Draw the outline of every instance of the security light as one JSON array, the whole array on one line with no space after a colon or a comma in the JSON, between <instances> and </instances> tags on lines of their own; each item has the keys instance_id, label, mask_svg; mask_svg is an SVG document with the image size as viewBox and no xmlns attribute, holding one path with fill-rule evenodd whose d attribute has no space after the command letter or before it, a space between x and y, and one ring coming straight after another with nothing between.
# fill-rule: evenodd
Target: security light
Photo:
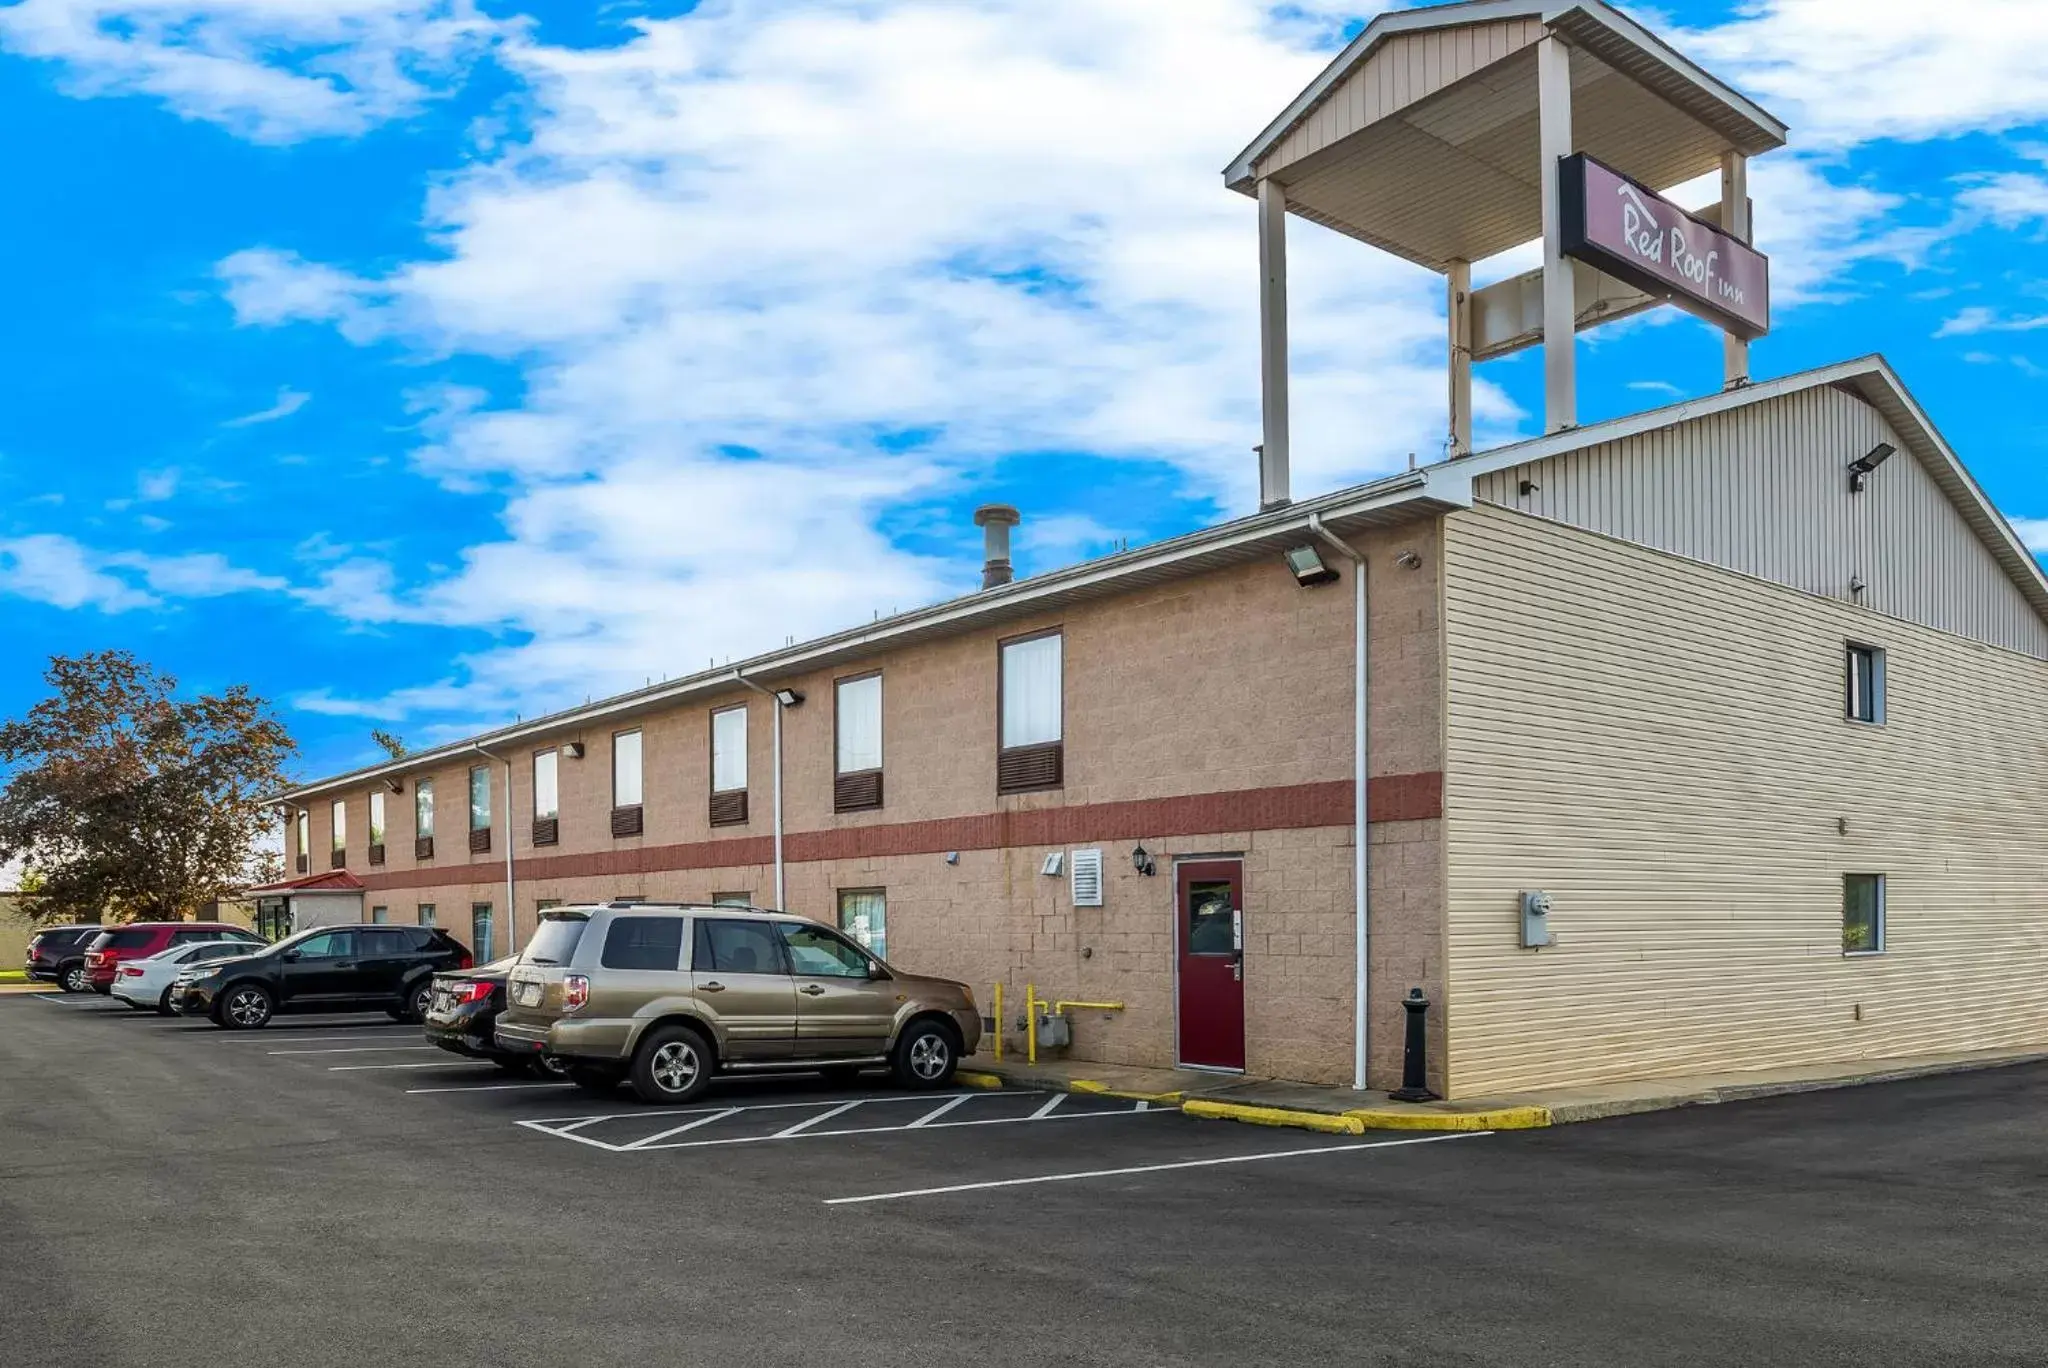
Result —
<instances>
[{"instance_id":1,"label":"security light","mask_svg":"<svg viewBox=\"0 0 2048 1368\"><path fill-rule=\"evenodd\" d=\"M1311 545L1301 545L1287 550L1284 555L1288 568L1301 586L1308 587L1330 582L1339 578L1337 571L1326 564L1317 549Z\"/></svg>"},{"instance_id":2,"label":"security light","mask_svg":"<svg viewBox=\"0 0 2048 1368\"><path fill-rule=\"evenodd\" d=\"M561 746L560 751L567 759L578 760L584 758L585 748L583 743L579 741L572 741Z\"/></svg>"},{"instance_id":3,"label":"security light","mask_svg":"<svg viewBox=\"0 0 2048 1368\"><path fill-rule=\"evenodd\" d=\"M1156 863L1151 855L1141 843L1134 848L1131 857L1134 869L1139 875L1150 876L1156 874Z\"/></svg>"},{"instance_id":4,"label":"security light","mask_svg":"<svg viewBox=\"0 0 2048 1368\"><path fill-rule=\"evenodd\" d=\"M804 701L805 696L801 692L791 689L785 688L774 691L776 700L782 707L791 708L801 705Z\"/></svg>"},{"instance_id":5,"label":"security light","mask_svg":"<svg viewBox=\"0 0 2048 1368\"><path fill-rule=\"evenodd\" d=\"M1868 476L1894 454L1895 448L1889 443L1879 442L1868 453L1849 464L1851 492L1861 492L1865 489Z\"/></svg>"}]
</instances>

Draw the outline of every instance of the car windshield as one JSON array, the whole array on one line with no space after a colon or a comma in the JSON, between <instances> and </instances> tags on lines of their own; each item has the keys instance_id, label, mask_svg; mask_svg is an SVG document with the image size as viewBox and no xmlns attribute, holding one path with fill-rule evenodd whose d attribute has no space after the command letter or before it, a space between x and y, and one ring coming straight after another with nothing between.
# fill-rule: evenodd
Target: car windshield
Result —
<instances>
[{"instance_id":1,"label":"car windshield","mask_svg":"<svg viewBox=\"0 0 2048 1368\"><path fill-rule=\"evenodd\" d=\"M571 961L587 924L587 917L581 914L567 917L550 916L542 919L523 956L526 962L538 964L565 964Z\"/></svg>"}]
</instances>

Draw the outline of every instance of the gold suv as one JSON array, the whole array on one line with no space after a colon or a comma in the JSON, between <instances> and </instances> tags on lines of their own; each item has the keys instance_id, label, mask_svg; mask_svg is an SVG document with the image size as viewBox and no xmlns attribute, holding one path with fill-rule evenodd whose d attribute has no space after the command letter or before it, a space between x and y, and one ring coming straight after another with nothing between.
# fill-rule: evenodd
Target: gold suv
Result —
<instances>
[{"instance_id":1,"label":"gold suv","mask_svg":"<svg viewBox=\"0 0 2048 1368\"><path fill-rule=\"evenodd\" d=\"M950 1082L960 1057L977 1047L982 1024L969 987L957 981L911 975L891 967L831 928L799 916L753 908L683 904L616 903L548 909L507 982L507 1006L496 1021L496 1042L502 1050L559 1056L571 1081L588 1089L609 1089L626 1080L645 1101L670 1104L694 1097L716 1073L812 1070L848 1077L885 1064L906 1087L934 1088Z\"/></svg>"}]
</instances>

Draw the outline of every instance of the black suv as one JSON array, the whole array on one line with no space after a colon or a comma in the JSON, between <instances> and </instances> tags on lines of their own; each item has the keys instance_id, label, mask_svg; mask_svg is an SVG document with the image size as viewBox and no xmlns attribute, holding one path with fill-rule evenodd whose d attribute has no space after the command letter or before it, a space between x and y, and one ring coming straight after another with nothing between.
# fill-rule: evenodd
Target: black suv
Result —
<instances>
[{"instance_id":1,"label":"black suv","mask_svg":"<svg viewBox=\"0 0 2048 1368\"><path fill-rule=\"evenodd\" d=\"M471 952L444 932L433 928L365 924L311 928L247 956L198 965L180 975L170 990L171 1005L183 1015L207 1016L217 1025L236 1030L264 1027L277 1012L384 1010L398 1020L422 1020L430 1003L433 973L471 968Z\"/></svg>"},{"instance_id":2,"label":"black suv","mask_svg":"<svg viewBox=\"0 0 2048 1368\"><path fill-rule=\"evenodd\" d=\"M56 981L65 992L85 992L89 986L84 957L91 940L106 928L97 923L51 927L40 931L29 940L25 962L26 975L30 980Z\"/></svg>"}]
</instances>

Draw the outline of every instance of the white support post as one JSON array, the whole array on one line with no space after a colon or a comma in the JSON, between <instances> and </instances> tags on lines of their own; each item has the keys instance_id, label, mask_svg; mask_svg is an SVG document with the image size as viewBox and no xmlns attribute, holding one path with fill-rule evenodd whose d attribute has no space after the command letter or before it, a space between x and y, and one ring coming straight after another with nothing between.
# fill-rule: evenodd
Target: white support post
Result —
<instances>
[{"instance_id":1,"label":"white support post","mask_svg":"<svg viewBox=\"0 0 2048 1368\"><path fill-rule=\"evenodd\" d=\"M1747 181L1747 155L1730 150L1721 155L1721 224L1725 232L1745 243L1753 241ZM1749 342L1730 333L1724 333L1724 388L1733 389L1750 383Z\"/></svg>"},{"instance_id":2,"label":"white support post","mask_svg":"<svg viewBox=\"0 0 2048 1368\"><path fill-rule=\"evenodd\" d=\"M1555 432L1576 426L1575 328L1576 310L1573 265L1562 253L1562 208L1557 165L1573 151L1570 49L1552 33L1537 43L1540 164L1543 243L1543 298L1546 431Z\"/></svg>"},{"instance_id":3,"label":"white support post","mask_svg":"<svg viewBox=\"0 0 2048 1368\"><path fill-rule=\"evenodd\" d=\"M1289 503L1289 423L1285 221L1286 201L1284 189L1269 178L1258 181L1258 204L1261 277L1260 299L1263 436L1260 465L1261 508L1277 507Z\"/></svg>"},{"instance_id":4,"label":"white support post","mask_svg":"<svg viewBox=\"0 0 2048 1368\"><path fill-rule=\"evenodd\" d=\"M1447 292L1450 458L1468 456L1472 449L1472 311L1470 262L1459 259L1446 262Z\"/></svg>"}]
</instances>

